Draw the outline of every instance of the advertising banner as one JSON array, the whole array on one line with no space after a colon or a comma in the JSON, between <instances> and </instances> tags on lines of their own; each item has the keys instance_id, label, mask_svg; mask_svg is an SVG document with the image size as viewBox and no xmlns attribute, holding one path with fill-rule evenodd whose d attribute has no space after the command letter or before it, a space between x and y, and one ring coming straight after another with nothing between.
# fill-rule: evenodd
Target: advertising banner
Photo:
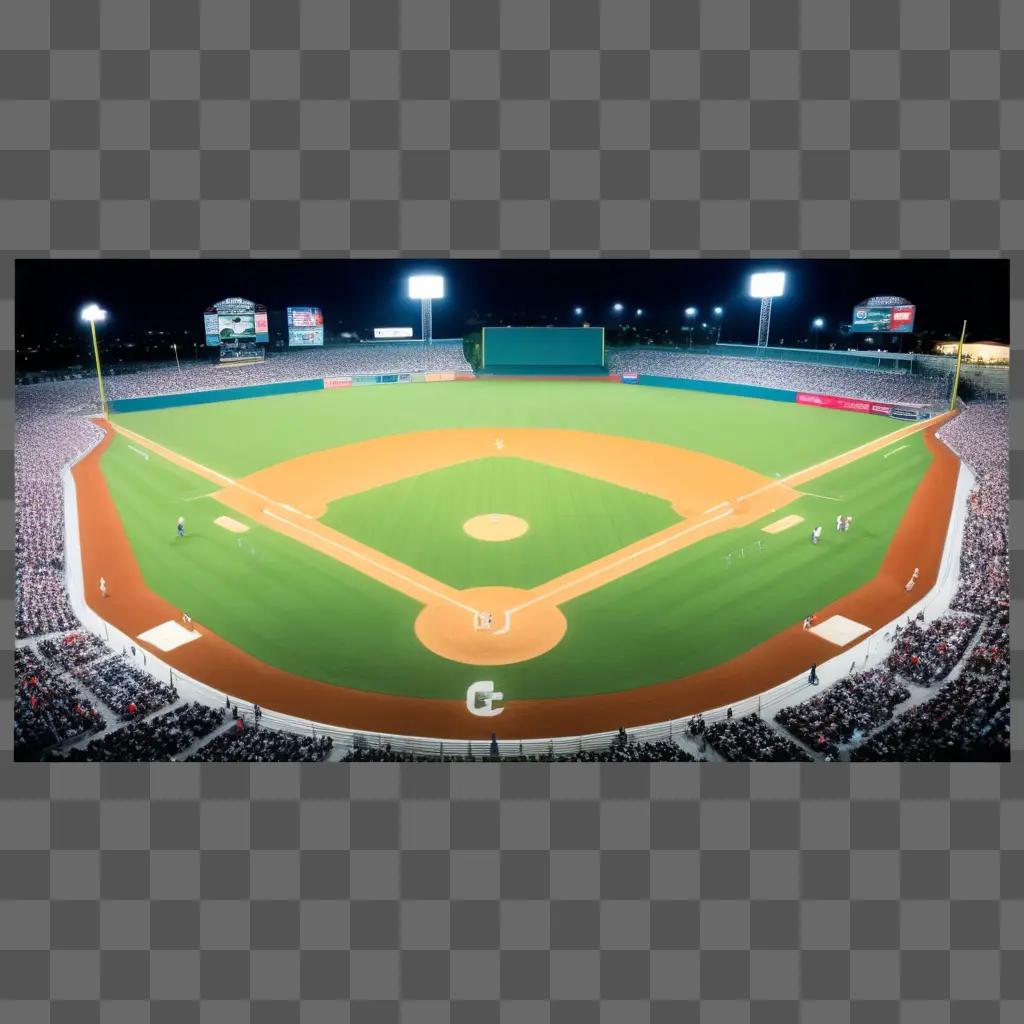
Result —
<instances>
[{"instance_id":1,"label":"advertising banner","mask_svg":"<svg viewBox=\"0 0 1024 1024\"><path fill-rule=\"evenodd\" d=\"M350 387L354 384L351 376L345 376L343 377L325 378L323 383L326 390L334 389Z\"/></svg>"},{"instance_id":2,"label":"advertising banner","mask_svg":"<svg viewBox=\"0 0 1024 1024\"><path fill-rule=\"evenodd\" d=\"M881 415L890 415L893 406L887 404L837 396L797 393L796 400L798 404L811 405L827 408Z\"/></svg>"},{"instance_id":3,"label":"advertising banner","mask_svg":"<svg viewBox=\"0 0 1024 1024\"><path fill-rule=\"evenodd\" d=\"M635 384L639 382L639 374L635 373L622 373L620 377L622 383Z\"/></svg>"},{"instance_id":4,"label":"advertising banner","mask_svg":"<svg viewBox=\"0 0 1024 1024\"><path fill-rule=\"evenodd\" d=\"M408 339L413 337L413 328L409 327L375 327L373 330L374 340L387 340Z\"/></svg>"},{"instance_id":5,"label":"advertising banner","mask_svg":"<svg viewBox=\"0 0 1024 1024\"><path fill-rule=\"evenodd\" d=\"M851 331L858 333L910 333L913 329L916 307L904 298L897 296L874 296L854 307Z\"/></svg>"}]
</instances>

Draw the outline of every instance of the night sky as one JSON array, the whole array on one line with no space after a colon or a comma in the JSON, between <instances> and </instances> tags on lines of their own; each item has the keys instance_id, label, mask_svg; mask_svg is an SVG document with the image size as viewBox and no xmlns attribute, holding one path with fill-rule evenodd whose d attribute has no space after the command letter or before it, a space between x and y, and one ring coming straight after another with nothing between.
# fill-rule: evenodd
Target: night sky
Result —
<instances>
[{"instance_id":1,"label":"night sky","mask_svg":"<svg viewBox=\"0 0 1024 1024\"><path fill-rule=\"evenodd\" d=\"M438 272L447 278L447 298L434 302L434 337L459 337L490 314L492 321L614 324L613 302L623 302L630 317L641 307L645 325L677 331L690 304L700 309L697 321L707 319L714 305L725 307L722 340L751 342L756 338L759 303L746 294L751 271L779 269L787 272L786 295L773 303L771 339L808 337L812 318L825 318L824 338L838 340L837 326L850 323L853 305L875 294L901 295L917 306L916 330L946 337L957 335L965 318L972 339L1009 338L1008 262L995 260L360 260L115 260L18 260L16 284L16 335L19 349L83 331L76 317L83 302L96 301L109 310L111 319L103 331L134 336L148 330L189 331L189 338L201 341L203 310L217 300L238 295L263 304L272 312L290 305L321 306L328 333L352 330L370 337L373 326L419 327L419 304L406 298L406 278L412 272ZM584 308L583 318L573 317L576 305Z\"/></svg>"}]
</instances>

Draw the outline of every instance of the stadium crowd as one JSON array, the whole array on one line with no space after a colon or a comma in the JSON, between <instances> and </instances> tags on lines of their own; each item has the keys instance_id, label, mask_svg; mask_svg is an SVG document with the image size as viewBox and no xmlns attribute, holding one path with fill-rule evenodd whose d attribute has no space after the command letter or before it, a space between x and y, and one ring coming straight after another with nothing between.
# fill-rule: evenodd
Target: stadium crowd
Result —
<instances>
[{"instance_id":1,"label":"stadium crowd","mask_svg":"<svg viewBox=\"0 0 1024 1024\"><path fill-rule=\"evenodd\" d=\"M1009 612L1008 511L1008 406L1004 403L972 404L938 434L974 470L978 483L970 499L961 558L961 582L948 614L925 628L909 623L884 669L850 678L779 714L777 721L810 748L830 759L848 744L853 758L943 759L1008 755L1008 642L1005 635ZM15 707L15 733L18 756L32 756L105 726L104 705L124 726L95 740L105 752L117 748L119 730L139 760L165 755L167 729L189 730L191 718L175 718L148 732L138 720L179 700L176 690L154 680L81 630L65 595L62 468L97 442L102 433L85 418L96 411L95 380L78 379L16 387L15 509L16 513L16 638L35 638L39 664L25 679L18 670ZM146 369L110 378L110 396L115 398L332 375L402 371L470 372L460 345L404 346L352 346L276 355L262 363L226 370L204 363ZM610 353L611 369L772 386L885 401L930 402L942 397L946 380L798 363L630 350ZM191 757L208 760L323 760L332 750L330 738L313 739L244 723L226 730ZM701 735L726 759L807 760L805 751L756 715L707 725ZM543 760L691 760L679 744L630 742L599 751ZM893 718L906 685L932 685L935 695ZM355 750L347 760L401 760L418 758L392 750ZM81 730L79 706L89 726ZM99 700L85 699L83 686Z\"/></svg>"},{"instance_id":2,"label":"stadium crowd","mask_svg":"<svg viewBox=\"0 0 1024 1024\"><path fill-rule=\"evenodd\" d=\"M64 754L55 753L48 759L53 760L95 762L104 761L168 761L219 727L223 722L225 713L223 708L213 708L197 702L192 702L148 720L133 722L90 742L83 748L73 747Z\"/></svg>"},{"instance_id":3,"label":"stadium crowd","mask_svg":"<svg viewBox=\"0 0 1024 1024\"><path fill-rule=\"evenodd\" d=\"M749 385L893 403L925 404L948 399L950 383L943 375L915 375L877 370L865 370L784 360L711 355L638 349L619 350L609 349L609 370L614 373L634 373Z\"/></svg>"}]
</instances>

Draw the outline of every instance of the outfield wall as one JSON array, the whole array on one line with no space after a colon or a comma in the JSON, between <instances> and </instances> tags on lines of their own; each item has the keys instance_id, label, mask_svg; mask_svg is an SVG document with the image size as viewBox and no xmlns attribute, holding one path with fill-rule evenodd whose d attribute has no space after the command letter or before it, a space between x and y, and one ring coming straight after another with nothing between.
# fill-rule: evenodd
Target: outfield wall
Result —
<instances>
[{"instance_id":1,"label":"outfield wall","mask_svg":"<svg viewBox=\"0 0 1024 1024\"><path fill-rule=\"evenodd\" d=\"M473 378L451 372L402 372L404 373L360 374L272 383L251 386L190 392L181 392L151 396L113 400L108 403L110 413L126 413L273 396L283 394L328 390L346 387L380 384L423 383Z\"/></svg>"},{"instance_id":2,"label":"outfield wall","mask_svg":"<svg viewBox=\"0 0 1024 1024\"><path fill-rule=\"evenodd\" d=\"M708 393L792 403L878 415L907 420L929 419L932 413L923 406L901 405L869 401L850 397L816 394L766 387L684 378L628 373L622 373L621 378L622 383L690 390Z\"/></svg>"}]
</instances>

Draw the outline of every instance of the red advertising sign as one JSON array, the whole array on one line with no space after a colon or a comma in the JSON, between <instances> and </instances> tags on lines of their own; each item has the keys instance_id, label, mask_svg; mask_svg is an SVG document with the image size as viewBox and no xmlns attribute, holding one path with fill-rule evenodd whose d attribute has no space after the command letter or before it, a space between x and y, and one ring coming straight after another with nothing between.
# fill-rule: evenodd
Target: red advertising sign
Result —
<instances>
[{"instance_id":1,"label":"red advertising sign","mask_svg":"<svg viewBox=\"0 0 1024 1024\"><path fill-rule=\"evenodd\" d=\"M913 322L916 308L912 305L893 306L891 318L891 327L893 330L900 329L911 329Z\"/></svg>"},{"instance_id":2,"label":"red advertising sign","mask_svg":"<svg viewBox=\"0 0 1024 1024\"><path fill-rule=\"evenodd\" d=\"M815 405L824 408L829 408L882 415L890 415L892 406L879 403L843 397L802 393L798 393L796 400L798 404Z\"/></svg>"},{"instance_id":3,"label":"red advertising sign","mask_svg":"<svg viewBox=\"0 0 1024 1024\"><path fill-rule=\"evenodd\" d=\"M353 383L350 375L345 377L327 378L324 379L324 389L333 389L351 387Z\"/></svg>"}]
</instances>

